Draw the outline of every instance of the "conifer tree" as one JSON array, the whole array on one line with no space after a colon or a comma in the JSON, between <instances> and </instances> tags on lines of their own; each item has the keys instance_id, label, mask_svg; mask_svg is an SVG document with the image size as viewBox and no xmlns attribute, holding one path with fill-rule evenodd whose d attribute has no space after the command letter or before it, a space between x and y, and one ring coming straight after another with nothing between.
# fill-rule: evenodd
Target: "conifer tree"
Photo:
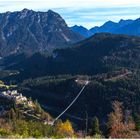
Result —
<instances>
[{"instance_id":1,"label":"conifer tree","mask_svg":"<svg viewBox=\"0 0 140 140\"><path fill-rule=\"evenodd\" d=\"M137 115L135 119L135 123L136 131L140 131L140 115Z\"/></svg>"},{"instance_id":2,"label":"conifer tree","mask_svg":"<svg viewBox=\"0 0 140 140\"><path fill-rule=\"evenodd\" d=\"M99 119L96 117L94 117L92 127L92 135L101 134L99 123Z\"/></svg>"}]
</instances>

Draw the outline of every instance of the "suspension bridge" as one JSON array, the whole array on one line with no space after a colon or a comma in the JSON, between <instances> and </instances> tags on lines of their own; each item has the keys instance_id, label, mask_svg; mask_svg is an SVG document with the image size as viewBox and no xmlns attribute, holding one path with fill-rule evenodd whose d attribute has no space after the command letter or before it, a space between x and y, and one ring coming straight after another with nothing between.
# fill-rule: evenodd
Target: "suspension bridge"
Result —
<instances>
[{"instance_id":1,"label":"suspension bridge","mask_svg":"<svg viewBox=\"0 0 140 140\"><path fill-rule=\"evenodd\" d=\"M52 125L54 125L57 120L63 115L64 115L65 112L75 103L84 90L89 83L88 79L87 81L86 79L85 83L77 95L73 100L64 110L63 112L62 110L62 114L61 112L53 121L48 121L47 124Z\"/></svg>"}]
</instances>

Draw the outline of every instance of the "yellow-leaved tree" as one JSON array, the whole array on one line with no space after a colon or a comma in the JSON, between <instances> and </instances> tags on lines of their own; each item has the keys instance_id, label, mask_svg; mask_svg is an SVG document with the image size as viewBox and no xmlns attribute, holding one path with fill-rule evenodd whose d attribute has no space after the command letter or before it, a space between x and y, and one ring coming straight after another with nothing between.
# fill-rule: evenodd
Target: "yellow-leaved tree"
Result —
<instances>
[{"instance_id":1,"label":"yellow-leaved tree","mask_svg":"<svg viewBox=\"0 0 140 140\"><path fill-rule=\"evenodd\" d=\"M61 121L56 124L56 128L58 133L65 137L74 137L74 130L70 121L68 119L67 121L63 123L62 121L61 123Z\"/></svg>"}]
</instances>

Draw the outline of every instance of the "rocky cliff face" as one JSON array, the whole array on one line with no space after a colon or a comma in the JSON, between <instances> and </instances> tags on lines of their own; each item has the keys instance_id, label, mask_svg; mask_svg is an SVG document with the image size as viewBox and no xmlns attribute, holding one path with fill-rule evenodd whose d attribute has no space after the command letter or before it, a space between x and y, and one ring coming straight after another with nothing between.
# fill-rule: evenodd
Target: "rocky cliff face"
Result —
<instances>
[{"instance_id":1,"label":"rocky cliff face","mask_svg":"<svg viewBox=\"0 0 140 140\"><path fill-rule=\"evenodd\" d=\"M72 43L78 42L79 41L83 39L83 37L78 34L71 31L65 22L60 15L50 10L47 12L36 12L31 10L25 9L24 10L17 12L8 12L0 14L0 50L1 56L6 56L12 54L24 52L31 53L41 51L49 51L49 52L56 48L64 47Z\"/></svg>"}]
</instances>

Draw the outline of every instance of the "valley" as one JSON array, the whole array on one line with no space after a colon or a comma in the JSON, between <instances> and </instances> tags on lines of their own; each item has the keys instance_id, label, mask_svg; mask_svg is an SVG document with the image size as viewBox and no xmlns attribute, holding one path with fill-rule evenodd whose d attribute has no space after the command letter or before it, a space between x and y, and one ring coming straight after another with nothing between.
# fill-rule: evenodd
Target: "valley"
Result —
<instances>
[{"instance_id":1,"label":"valley","mask_svg":"<svg viewBox=\"0 0 140 140\"><path fill-rule=\"evenodd\" d=\"M0 16L0 99L0 121L2 125L0 125L0 137L4 138L8 137L19 138L101 138L135 138L140 137L140 84L140 39L139 34L123 34L112 32L110 30L115 31L125 26L128 27L133 24L139 22L139 18L135 21L129 20L122 20L118 23L108 22L93 34L87 32L85 28L80 27L81 31L76 26L72 29L68 26L63 18L57 13L51 10L47 12L36 12L32 10L24 9L22 11L1 13ZM109 31L103 27L107 27L111 33L104 33ZM6 128L9 131L5 132ZM84 34L86 31L86 37Z\"/></svg>"}]
</instances>

